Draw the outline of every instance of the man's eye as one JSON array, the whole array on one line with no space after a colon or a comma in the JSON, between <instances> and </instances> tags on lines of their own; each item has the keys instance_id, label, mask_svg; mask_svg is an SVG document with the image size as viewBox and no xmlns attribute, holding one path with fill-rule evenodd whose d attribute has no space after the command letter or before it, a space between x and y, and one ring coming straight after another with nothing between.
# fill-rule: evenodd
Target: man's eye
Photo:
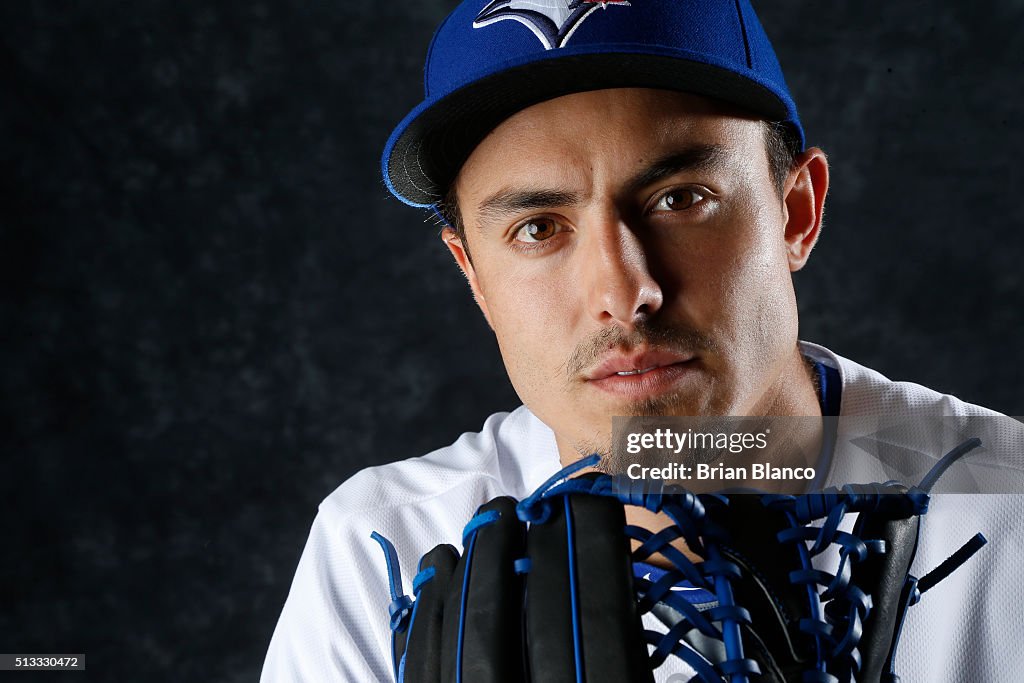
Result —
<instances>
[{"instance_id":1,"label":"man's eye","mask_svg":"<svg viewBox=\"0 0 1024 683\"><path fill-rule=\"evenodd\" d=\"M521 225L516 232L515 239L520 242L531 243L541 242L551 238L559 231L556 222L550 219L534 219L526 222Z\"/></svg>"},{"instance_id":2,"label":"man's eye","mask_svg":"<svg viewBox=\"0 0 1024 683\"><path fill-rule=\"evenodd\" d=\"M667 192L661 196L651 211L679 211L687 209L704 199L703 195L694 190L686 188L679 188Z\"/></svg>"}]
</instances>

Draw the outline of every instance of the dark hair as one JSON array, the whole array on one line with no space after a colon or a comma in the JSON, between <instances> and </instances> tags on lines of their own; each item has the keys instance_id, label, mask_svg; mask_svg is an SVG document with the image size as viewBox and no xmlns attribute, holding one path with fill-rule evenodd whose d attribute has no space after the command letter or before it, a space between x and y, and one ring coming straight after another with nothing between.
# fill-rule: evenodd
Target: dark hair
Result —
<instances>
[{"instance_id":1,"label":"dark hair","mask_svg":"<svg viewBox=\"0 0 1024 683\"><path fill-rule=\"evenodd\" d=\"M791 127L781 122L762 121L770 173L778 195L781 199L785 181L799 151L799 141ZM437 210L444 222L454 230L471 261L464 223L460 212L454 183L452 183L443 198L437 205Z\"/></svg>"}]
</instances>

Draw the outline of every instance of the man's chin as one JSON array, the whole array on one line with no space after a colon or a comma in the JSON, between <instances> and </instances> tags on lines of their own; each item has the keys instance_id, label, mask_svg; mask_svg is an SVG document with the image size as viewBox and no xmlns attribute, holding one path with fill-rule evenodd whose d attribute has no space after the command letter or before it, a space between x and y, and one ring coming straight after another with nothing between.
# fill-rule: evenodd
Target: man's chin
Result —
<instances>
[{"instance_id":1,"label":"man's chin","mask_svg":"<svg viewBox=\"0 0 1024 683\"><path fill-rule=\"evenodd\" d=\"M699 416L712 414L708 407L711 403L709 397L703 396L699 397L679 392L649 397L624 403L620 412L616 412L613 416L644 417L667 416Z\"/></svg>"}]
</instances>

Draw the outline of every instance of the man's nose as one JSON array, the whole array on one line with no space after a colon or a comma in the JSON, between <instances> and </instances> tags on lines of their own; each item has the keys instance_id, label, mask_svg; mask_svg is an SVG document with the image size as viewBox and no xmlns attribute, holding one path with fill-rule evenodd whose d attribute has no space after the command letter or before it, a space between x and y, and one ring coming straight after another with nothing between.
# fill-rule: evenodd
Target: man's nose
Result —
<instances>
[{"instance_id":1,"label":"man's nose","mask_svg":"<svg viewBox=\"0 0 1024 683\"><path fill-rule=\"evenodd\" d=\"M656 314L663 304L663 291L652 273L651 257L637 233L619 215L610 213L592 221L587 232L585 255L581 266L591 314L602 324L616 323L629 333L645 319Z\"/></svg>"}]
</instances>

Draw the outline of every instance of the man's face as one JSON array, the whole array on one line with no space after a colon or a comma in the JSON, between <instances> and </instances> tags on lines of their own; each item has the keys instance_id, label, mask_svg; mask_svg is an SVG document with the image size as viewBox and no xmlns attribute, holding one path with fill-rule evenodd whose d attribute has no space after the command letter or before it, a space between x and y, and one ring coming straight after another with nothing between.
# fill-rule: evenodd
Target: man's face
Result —
<instances>
[{"instance_id":1,"label":"man's face","mask_svg":"<svg viewBox=\"0 0 1024 683\"><path fill-rule=\"evenodd\" d=\"M821 200L787 197L802 186L813 187L809 174L791 173L781 198L770 174L762 123L701 97L648 89L623 89L574 94L533 106L504 121L476 148L463 167L455 185L472 262L449 232L448 239L495 334L512 383L524 403L556 433L560 447L586 452L608 444L612 416L646 414L705 415L793 414L795 395L809 383L796 347L798 316L790 272L802 266L817 235ZM800 220L817 205L817 218Z\"/></svg>"}]
</instances>

